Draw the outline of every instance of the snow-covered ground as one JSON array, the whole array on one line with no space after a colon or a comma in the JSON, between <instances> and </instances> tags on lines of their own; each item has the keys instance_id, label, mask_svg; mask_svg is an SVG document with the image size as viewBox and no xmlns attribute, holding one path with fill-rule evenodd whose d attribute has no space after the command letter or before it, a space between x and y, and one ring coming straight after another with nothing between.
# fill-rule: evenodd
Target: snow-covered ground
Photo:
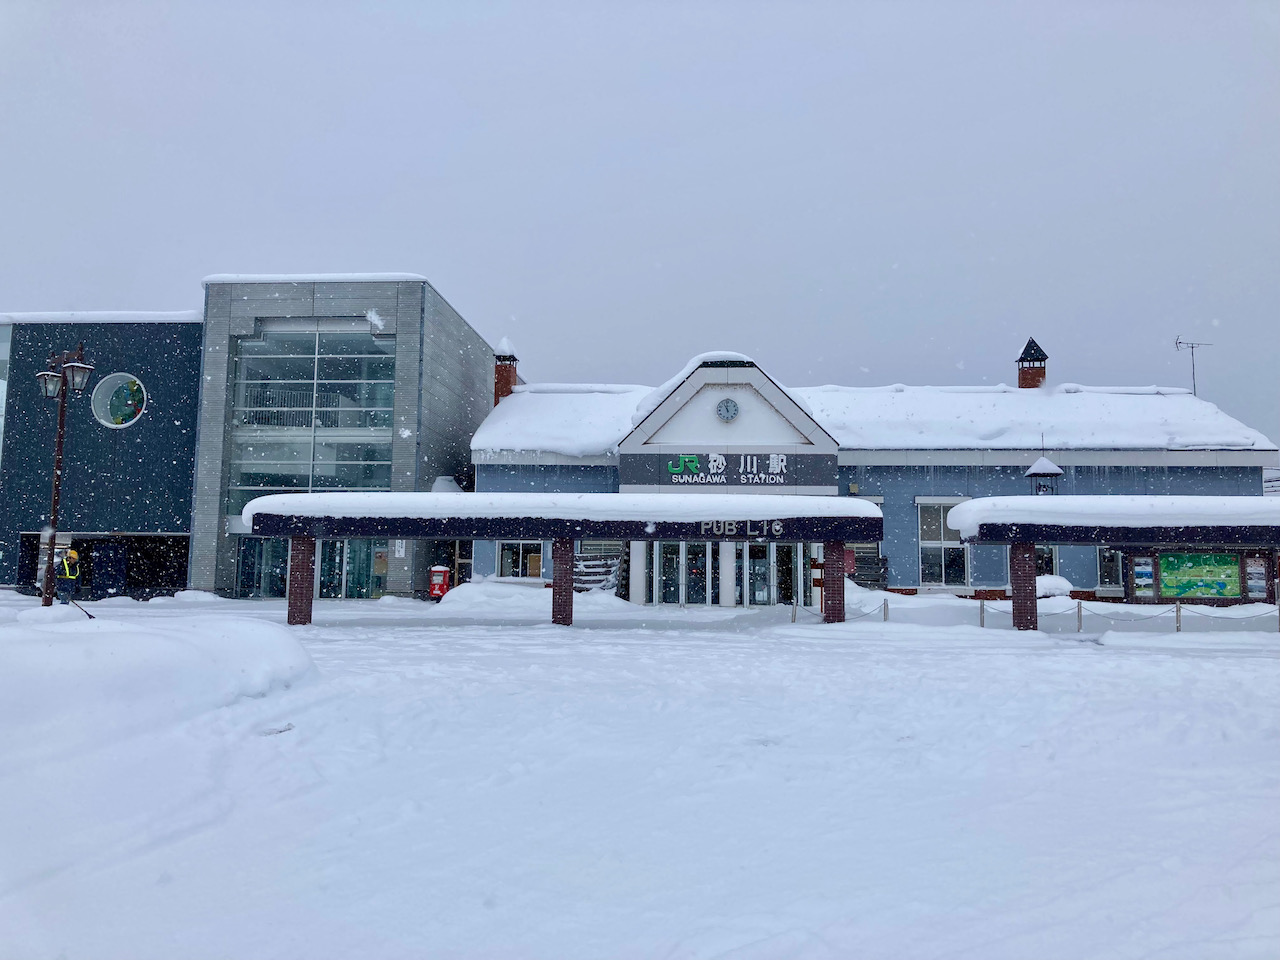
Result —
<instances>
[{"instance_id":1,"label":"snow-covered ground","mask_svg":"<svg viewBox=\"0 0 1280 960\"><path fill-rule=\"evenodd\" d=\"M1155 632L1160 619L1105 633L1100 613L1077 635L1073 600L1042 600L1042 622L1067 621L1059 635L992 629L1001 604L987 604L988 629L978 629L972 600L894 597L885 623L880 593L850 591L851 623L829 626L788 610L645 610L605 596L578 597L576 627L549 626L549 590L487 584L457 590L437 607L406 600L317 604L314 627L283 628L284 606L187 595L141 604L121 599L88 605L98 620L0 592L0 958L693 958L1275 958L1280 947L1280 643L1274 607L1237 607L1229 617L1184 617L1184 634ZM1152 611L1098 604L1132 618Z\"/></svg>"}]
</instances>

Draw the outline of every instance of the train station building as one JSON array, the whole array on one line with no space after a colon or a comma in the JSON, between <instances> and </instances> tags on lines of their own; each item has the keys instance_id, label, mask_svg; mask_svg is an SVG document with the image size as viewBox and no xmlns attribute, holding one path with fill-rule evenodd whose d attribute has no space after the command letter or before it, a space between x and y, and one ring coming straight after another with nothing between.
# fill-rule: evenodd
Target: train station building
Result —
<instances>
[{"instance_id":1,"label":"train station building","mask_svg":"<svg viewBox=\"0 0 1280 960\"><path fill-rule=\"evenodd\" d=\"M883 541L846 545L857 582L906 593L941 592L994 599L1009 595L1009 548L1003 544L966 542L948 520L951 508L973 498L1024 494L1262 496L1264 468L1277 463L1277 447L1271 440L1183 388L1099 387L1047 383L1047 354L1031 339L1015 362L1018 386L784 387L750 357L726 353L697 356L661 387L598 383L513 385L475 434L471 450L478 492L648 492L693 499L705 493L821 495L867 499L883 510ZM578 563L596 555L618 557L623 593L637 603L747 605L809 601L807 564L822 554L815 543L736 544L704 541L582 542ZM1066 577L1083 599L1141 596L1145 566L1128 561L1119 545L1075 542L1036 544L1035 572ZM547 543L508 540L475 544L475 572L503 577L545 577L550 557ZM1249 575L1222 588L1242 599ZM1041 460L1048 466L1044 476L1027 476ZM1233 556L1245 568L1259 560Z\"/></svg>"}]
</instances>

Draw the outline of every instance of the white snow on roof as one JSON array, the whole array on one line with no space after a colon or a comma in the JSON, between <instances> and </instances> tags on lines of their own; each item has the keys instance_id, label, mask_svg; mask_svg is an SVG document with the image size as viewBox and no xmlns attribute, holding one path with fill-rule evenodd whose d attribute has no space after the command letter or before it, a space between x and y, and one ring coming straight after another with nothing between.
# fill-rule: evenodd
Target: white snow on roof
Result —
<instances>
[{"instance_id":1,"label":"white snow on roof","mask_svg":"<svg viewBox=\"0 0 1280 960\"><path fill-rule=\"evenodd\" d=\"M1040 456L1024 474L1024 477L1033 477L1056 476L1062 475L1064 471L1045 456Z\"/></svg>"},{"instance_id":2,"label":"white snow on roof","mask_svg":"<svg viewBox=\"0 0 1280 960\"><path fill-rule=\"evenodd\" d=\"M201 283L289 283L312 282L380 282L403 281L427 281L427 277L413 273L340 273L326 274L217 274L204 277Z\"/></svg>"},{"instance_id":3,"label":"white snow on roof","mask_svg":"<svg viewBox=\"0 0 1280 960\"><path fill-rule=\"evenodd\" d=\"M703 363L718 361L731 361L749 363L755 363L752 359L742 354L728 351L712 351L692 357L679 372L661 385L654 389L642 399L631 416L631 425L636 426L658 407L669 395Z\"/></svg>"},{"instance_id":4,"label":"white snow on roof","mask_svg":"<svg viewBox=\"0 0 1280 960\"><path fill-rule=\"evenodd\" d=\"M0 313L0 324L11 323L93 323L98 324L121 323L200 323L204 318L199 310L162 312L116 311L27 312Z\"/></svg>"},{"instance_id":5,"label":"white snow on roof","mask_svg":"<svg viewBox=\"0 0 1280 960\"><path fill-rule=\"evenodd\" d=\"M1179 387L1089 387L1066 383L1056 388L1022 389L1007 386L957 387L906 386L866 387L821 386L787 389L839 443L842 449L887 450L1038 450L1043 449L1243 450L1274 451L1278 447L1267 437ZM472 451L537 451L572 456L611 455L633 426L697 366L692 360L682 373L657 390L642 386L598 384L541 384L522 386L502 401L474 435ZM714 354L705 358L743 359L741 354Z\"/></svg>"},{"instance_id":6,"label":"white snow on roof","mask_svg":"<svg viewBox=\"0 0 1280 960\"><path fill-rule=\"evenodd\" d=\"M1221 411L1218 407L1179 388L1151 387L1088 387L1069 383L1054 388L1022 389L1002 385L987 387L912 387L899 384L885 387L818 386L791 390L808 401L816 420L834 436L842 449L894 450L989 449L1051 449L1277 450L1275 443Z\"/></svg>"},{"instance_id":7,"label":"white snow on roof","mask_svg":"<svg viewBox=\"0 0 1280 960\"><path fill-rule=\"evenodd\" d=\"M497 519L535 517L550 519L690 522L741 517L748 508L753 519L765 520L806 517L882 517L880 509L869 501L846 497L762 495L745 498L736 494L700 494L696 496L673 496L661 494L575 493L396 493L340 492L270 495L251 500L241 512L245 523L251 525L256 514L334 518Z\"/></svg>"},{"instance_id":8,"label":"white snow on roof","mask_svg":"<svg viewBox=\"0 0 1280 960\"><path fill-rule=\"evenodd\" d=\"M631 429L631 418L638 404L653 388L640 385L536 384L516 386L511 395L501 400L475 433L470 446L473 451L538 451L574 457L597 456L615 453L619 442Z\"/></svg>"},{"instance_id":9,"label":"white snow on roof","mask_svg":"<svg viewBox=\"0 0 1280 960\"><path fill-rule=\"evenodd\" d=\"M1280 499L1253 496L1143 496L1099 495L1095 496L1019 496L982 498L966 501L951 508L946 523L967 538L977 536L980 524L1042 524L1126 527L1181 526L1185 525L1280 526Z\"/></svg>"}]
</instances>

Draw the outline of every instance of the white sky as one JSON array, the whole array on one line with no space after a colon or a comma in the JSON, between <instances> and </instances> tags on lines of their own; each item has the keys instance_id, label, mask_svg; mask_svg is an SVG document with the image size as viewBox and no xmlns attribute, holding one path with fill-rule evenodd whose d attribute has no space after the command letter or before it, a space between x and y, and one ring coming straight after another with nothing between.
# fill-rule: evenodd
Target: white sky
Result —
<instances>
[{"instance_id":1,"label":"white sky","mask_svg":"<svg viewBox=\"0 0 1280 960\"><path fill-rule=\"evenodd\" d=\"M674 3L136 3L0 2L0 310L180 309L200 306L200 277L215 272L420 271L491 341L510 335L529 379L662 382L696 352L721 348L749 353L786 384L992 383L1014 379L1014 360L1030 334L1050 353L1050 381L1190 385L1189 355L1174 352L1175 335L1215 344L1197 355L1200 393L1276 439L1280 422L1280 3Z\"/></svg>"}]
</instances>

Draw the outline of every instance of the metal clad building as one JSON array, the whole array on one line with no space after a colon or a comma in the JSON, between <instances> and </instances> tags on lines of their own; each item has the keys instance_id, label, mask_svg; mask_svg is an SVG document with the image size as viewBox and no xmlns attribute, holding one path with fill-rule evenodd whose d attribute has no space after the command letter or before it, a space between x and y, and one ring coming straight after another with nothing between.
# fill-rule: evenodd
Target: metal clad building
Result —
<instances>
[{"instance_id":1,"label":"metal clad building","mask_svg":"<svg viewBox=\"0 0 1280 960\"><path fill-rule=\"evenodd\" d=\"M96 368L86 392L68 399L59 545L73 543L84 557L84 589L93 597L173 591L186 585L191 512L192 466L195 447L202 329L198 312L162 314L132 313L0 314L0 338L8 341L0 458L0 583L34 585L40 532L48 524L57 403L42 396L35 374L47 367L48 356L84 344L85 355Z\"/></svg>"}]
</instances>

